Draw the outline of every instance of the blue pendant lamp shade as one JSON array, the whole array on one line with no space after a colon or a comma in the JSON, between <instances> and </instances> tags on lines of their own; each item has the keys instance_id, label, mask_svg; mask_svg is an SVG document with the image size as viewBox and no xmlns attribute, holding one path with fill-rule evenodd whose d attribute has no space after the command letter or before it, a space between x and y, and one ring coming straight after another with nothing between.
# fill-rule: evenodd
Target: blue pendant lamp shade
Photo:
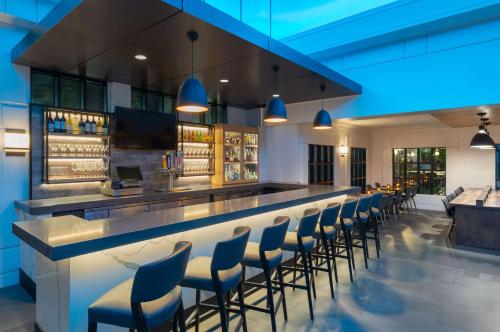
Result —
<instances>
[{"instance_id":1,"label":"blue pendant lamp shade","mask_svg":"<svg viewBox=\"0 0 500 332\"><path fill-rule=\"evenodd\" d=\"M322 102L322 106L321 110L316 113L313 124L313 129L319 130L330 129L332 128L332 121L329 113L325 110L324 111L324 107L323 100L324 102L323 93L326 87L323 83L320 87L320 89L322 94L321 98Z\"/></svg>"},{"instance_id":2,"label":"blue pendant lamp shade","mask_svg":"<svg viewBox=\"0 0 500 332\"><path fill-rule=\"evenodd\" d=\"M273 96L268 102L266 106L264 118L264 122L271 123L279 123L287 121L287 112L285 104L282 100L277 93L276 88L276 76L280 68L277 64L271 68L274 73L274 90L275 94Z\"/></svg>"},{"instance_id":3,"label":"blue pendant lamp shade","mask_svg":"<svg viewBox=\"0 0 500 332\"><path fill-rule=\"evenodd\" d=\"M487 118L483 118L486 113L482 112L477 114L481 117L480 118L481 124L477 133L473 137L470 143L470 147L476 149L496 149L496 144L490 136L488 132L486 127L489 123Z\"/></svg>"},{"instance_id":4,"label":"blue pendant lamp shade","mask_svg":"<svg viewBox=\"0 0 500 332\"><path fill-rule=\"evenodd\" d=\"M194 78L189 78L184 81L181 85L178 92L177 99L176 109L180 111L187 112L203 112L208 110L207 95L204 87L198 79Z\"/></svg>"},{"instance_id":5,"label":"blue pendant lamp shade","mask_svg":"<svg viewBox=\"0 0 500 332\"><path fill-rule=\"evenodd\" d=\"M274 123L287 122L287 112L286 107L282 99L278 97L273 97L267 104L266 109L264 120L265 122Z\"/></svg>"},{"instance_id":6,"label":"blue pendant lamp shade","mask_svg":"<svg viewBox=\"0 0 500 332\"><path fill-rule=\"evenodd\" d=\"M194 77L194 43L198 38L198 33L195 31L189 31L187 35L191 42L192 46L192 70L191 77L185 80L180 87L177 95L176 108L178 111L195 113L204 112L208 110L208 104L206 91L201 82Z\"/></svg>"}]
</instances>

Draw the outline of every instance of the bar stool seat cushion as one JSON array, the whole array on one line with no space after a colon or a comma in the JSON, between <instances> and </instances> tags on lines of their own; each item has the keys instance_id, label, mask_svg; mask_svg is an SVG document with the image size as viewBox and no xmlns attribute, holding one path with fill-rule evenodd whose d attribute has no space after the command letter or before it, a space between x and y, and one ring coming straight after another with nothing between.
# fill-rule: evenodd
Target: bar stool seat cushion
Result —
<instances>
[{"instance_id":1,"label":"bar stool seat cushion","mask_svg":"<svg viewBox=\"0 0 500 332\"><path fill-rule=\"evenodd\" d=\"M183 287L209 291L215 291L214 285L212 279L211 271L212 257L198 256L189 262L185 274L184 278L180 285ZM225 292L234 288L241 281L242 266L239 264L232 268L227 270L219 270L219 278L221 282L222 290Z\"/></svg>"},{"instance_id":2,"label":"bar stool seat cushion","mask_svg":"<svg viewBox=\"0 0 500 332\"><path fill-rule=\"evenodd\" d=\"M372 207L372 212L373 214L377 219L380 215L380 209L376 208L377 207Z\"/></svg>"},{"instance_id":3,"label":"bar stool seat cushion","mask_svg":"<svg viewBox=\"0 0 500 332\"><path fill-rule=\"evenodd\" d=\"M260 257L260 252L259 250L260 244L255 242L248 242L244 255L243 261L243 265L256 268L263 268ZM268 251L265 252L265 256L268 262L270 268L274 268L278 266L281 262L282 258L282 252L281 248L276 250Z\"/></svg>"},{"instance_id":4,"label":"bar stool seat cushion","mask_svg":"<svg viewBox=\"0 0 500 332\"><path fill-rule=\"evenodd\" d=\"M369 214L366 212L359 212L359 221L364 224L367 223L369 218Z\"/></svg>"},{"instance_id":5,"label":"bar stool seat cushion","mask_svg":"<svg viewBox=\"0 0 500 332\"><path fill-rule=\"evenodd\" d=\"M133 277L115 287L103 295L92 304L90 306L88 310L89 320L96 322L129 328L135 328L131 305L131 296L133 281ZM179 305L181 298L181 292L182 288L177 286L164 296L154 301L141 303L142 308L147 327L156 327L165 323L165 317L172 317Z\"/></svg>"},{"instance_id":6,"label":"bar stool seat cushion","mask_svg":"<svg viewBox=\"0 0 500 332\"><path fill-rule=\"evenodd\" d=\"M337 231L335 227L333 226L324 226L325 235L327 240L330 240L335 238L336 232ZM321 239L321 232L320 225L317 225L315 231L314 235L313 233L313 238L317 239Z\"/></svg>"},{"instance_id":7,"label":"bar stool seat cushion","mask_svg":"<svg viewBox=\"0 0 500 332\"><path fill-rule=\"evenodd\" d=\"M287 232L285 238L284 243L282 247L283 250L292 251L300 251L298 239L297 234L296 232ZM314 240L312 236L307 236L309 237L302 237L302 242L305 250L309 252L312 251L314 244Z\"/></svg>"},{"instance_id":8,"label":"bar stool seat cushion","mask_svg":"<svg viewBox=\"0 0 500 332\"><path fill-rule=\"evenodd\" d=\"M352 219L350 218L344 218L343 220L346 228L346 230L352 230L354 224ZM338 218L337 221L334 226L336 229L340 229L342 228L341 225L340 218Z\"/></svg>"}]
</instances>

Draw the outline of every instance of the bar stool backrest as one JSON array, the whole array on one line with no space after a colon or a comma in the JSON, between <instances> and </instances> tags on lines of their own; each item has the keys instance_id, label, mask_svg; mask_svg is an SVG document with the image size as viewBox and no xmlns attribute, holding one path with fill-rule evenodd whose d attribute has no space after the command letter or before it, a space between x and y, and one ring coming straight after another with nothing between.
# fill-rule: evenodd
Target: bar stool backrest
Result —
<instances>
[{"instance_id":1,"label":"bar stool backrest","mask_svg":"<svg viewBox=\"0 0 500 332\"><path fill-rule=\"evenodd\" d=\"M448 217L453 218L453 214L451 206L449 203L448 199L445 197L441 198L441 199L444 205L446 213Z\"/></svg>"},{"instance_id":2,"label":"bar stool backrest","mask_svg":"<svg viewBox=\"0 0 500 332\"><path fill-rule=\"evenodd\" d=\"M456 198L457 194L456 196L455 192L452 192L449 194L452 199Z\"/></svg>"},{"instance_id":3,"label":"bar stool backrest","mask_svg":"<svg viewBox=\"0 0 500 332\"><path fill-rule=\"evenodd\" d=\"M312 236L316 228L320 213L320 210L316 208L312 209L308 209L304 212L304 216L301 218L297 231L297 236L300 237L307 237Z\"/></svg>"},{"instance_id":4,"label":"bar stool backrest","mask_svg":"<svg viewBox=\"0 0 500 332\"><path fill-rule=\"evenodd\" d=\"M456 196L459 196L461 193L460 189L458 187L454 192Z\"/></svg>"},{"instance_id":5,"label":"bar stool backrest","mask_svg":"<svg viewBox=\"0 0 500 332\"><path fill-rule=\"evenodd\" d=\"M343 203L340 217L342 219L350 218L354 218L353 217L355 213L357 204L358 204L358 200L355 199L355 200L348 201Z\"/></svg>"},{"instance_id":6,"label":"bar stool backrest","mask_svg":"<svg viewBox=\"0 0 500 332\"><path fill-rule=\"evenodd\" d=\"M448 201L449 202L453 200L453 196L452 198L451 194L448 194L445 196Z\"/></svg>"},{"instance_id":7,"label":"bar stool backrest","mask_svg":"<svg viewBox=\"0 0 500 332\"><path fill-rule=\"evenodd\" d=\"M372 186L369 184L368 185L367 183L366 188L368 191L373 191L374 190Z\"/></svg>"},{"instance_id":8,"label":"bar stool backrest","mask_svg":"<svg viewBox=\"0 0 500 332\"><path fill-rule=\"evenodd\" d=\"M381 188L381 184L377 182L375 182L375 186L377 189Z\"/></svg>"},{"instance_id":9,"label":"bar stool backrest","mask_svg":"<svg viewBox=\"0 0 500 332\"><path fill-rule=\"evenodd\" d=\"M375 208L380 208L381 203L380 203L383 197L383 194L381 193L375 193L374 195L373 193L370 203L370 208L374 207Z\"/></svg>"},{"instance_id":10,"label":"bar stool backrest","mask_svg":"<svg viewBox=\"0 0 500 332\"><path fill-rule=\"evenodd\" d=\"M144 302L148 302L156 300L164 296L168 293L180 283L184 277L186 268L192 248L191 242L185 241L177 242L171 255L165 258L139 267L134 277L131 295L131 302L136 304Z\"/></svg>"},{"instance_id":11,"label":"bar stool backrest","mask_svg":"<svg viewBox=\"0 0 500 332\"><path fill-rule=\"evenodd\" d=\"M405 189L405 198L408 199L411 197L412 193L412 191L413 187L409 187Z\"/></svg>"},{"instance_id":12,"label":"bar stool backrest","mask_svg":"<svg viewBox=\"0 0 500 332\"><path fill-rule=\"evenodd\" d=\"M359 202L357 206L357 212L363 212L367 213L369 209L372 196L366 195L368 196L364 196L359 199Z\"/></svg>"},{"instance_id":13,"label":"bar stool backrest","mask_svg":"<svg viewBox=\"0 0 500 332\"><path fill-rule=\"evenodd\" d=\"M283 245L287 230L289 225L290 219L288 216L279 216L274 219L273 225L268 227L264 228L261 238L259 249L261 251L270 251L278 249Z\"/></svg>"},{"instance_id":14,"label":"bar stool backrest","mask_svg":"<svg viewBox=\"0 0 500 332\"><path fill-rule=\"evenodd\" d=\"M227 240L218 242L215 247L210 270L215 271L231 269L240 263L243 257L249 237L250 231L250 227L246 226L239 226L234 229L232 237Z\"/></svg>"},{"instance_id":15,"label":"bar stool backrest","mask_svg":"<svg viewBox=\"0 0 500 332\"><path fill-rule=\"evenodd\" d=\"M339 215L341 207L341 203L329 203L325 209L323 209L320 219L320 225L323 227L329 227L334 226Z\"/></svg>"}]
</instances>

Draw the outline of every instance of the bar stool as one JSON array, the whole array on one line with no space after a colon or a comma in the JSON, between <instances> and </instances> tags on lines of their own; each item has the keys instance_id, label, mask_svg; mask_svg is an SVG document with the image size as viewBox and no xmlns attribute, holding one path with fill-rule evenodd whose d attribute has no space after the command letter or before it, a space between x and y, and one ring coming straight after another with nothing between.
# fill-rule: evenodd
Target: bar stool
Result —
<instances>
[{"instance_id":1,"label":"bar stool","mask_svg":"<svg viewBox=\"0 0 500 332\"><path fill-rule=\"evenodd\" d=\"M356 221L353 228L351 235L352 240L350 244L352 248L360 248L363 250L363 254L365 263L365 267L368 268L368 258L369 258L367 241L366 234L367 225L370 217L369 212L369 208L370 202L372 197L368 195L360 198L357 206L356 213Z\"/></svg>"},{"instance_id":2,"label":"bar stool","mask_svg":"<svg viewBox=\"0 0 500 332\"><path fill-rule=\"evenodd\" d=\"M347 259L350 277L351 282L353 282L353 275L352 271L355 267L353 254L351 244L352 240L351 238L351 234L354 222L353 221L354 216L358 202L358 200L351 200L342 204L340 215L335 224L335 228L338 230L342 230L342 239L340 236L338 231L335 242L336 246L336 251L334 257L338 258ZM328 207L332 206L332 204L329 204Z\"/></svg>"},{"instance_id":3,"label":"bar stool","mask_svg":"<svg viewBox=\"0 0 500 332\"><path fill-rule=\"evenodd\" d=\"M379 252L381 249L379 234L378 223L379 219L381 219L381 215L379 207L381 201L383 196L381 193L376 193L372 195L371 200L369 206L369 211L370 217L367 224L366 231L367 235L366 236L366 240L370 239L375 241L376 247L377 256L379 259L380 255ZM374 234L371 236L368 234Z\"/></svg>"},{"instance_id":4,"label":"bar stool","mask_svg":"<svg viewBox=\"0 0 500 332\"><path fill-rule=\"evenodd\" d=\"M273 225L265 228L262 234L260 243L248 242L244 255L242 263L243 267L243 284L259 288L266 288L267 294L266 296L268 308L263 308L256 305L260 300L252 304L245 304L245 308L254 310L270 314L271 318L272 331L276 331L276 311L281 303L283 306L283 311L284 319L287 320L286 304L282 268L281 268L282 254L281 246L282 246L289 226L290 218L286 216L279 216L274 219ZM251 282L245 280L245 271L246 267L258 268L264 270L265 283L260 283ZM272 278L273 280L272 271L276 268L279 287L273 285ZM275 306L273 294L275 290L280 292L280 296Z\"/></svg>"},{"instance_id":5,"label":"bar stool","mask_svg":"<svg viewBox=\"0 0 500 332\"><path fill-rule=\"evenodd\" d=\"M387 194L384 200L385 202L384 208L383 213L384 211L384 217L388 217L389 224L392 224L392 217L390 216L394 215L395 222L396 220L396 215L394 202L395 196L393 193L389 193L391 194Z\"/></svg>"},{"instance_id":6,"label":"bar stool","mask_svg":"<svg viewBox=\"0 0 500 332\"><path fill-rule=\"evenodd\" d=\"M313 237L317 242L317 252L311 255L315 258L316 263L312 270L327 272L329 278L331 297L334 298L334 290L332 277L332 273L334 272L336 282L338 282L338 278L335 255L335 245L334 241L337 231L334 226L337 220L342 204L336 203L335 204L331 204L324 209L321 214L320 221L316 227ZM324 259L326 259L326 268L321 267L325 263ZM333 272L332 268L333 263Z\"/></svg>"},{"instance_id":7,"label":"bar stool","mask_svg":"<svg viewBox=\"0 0 500 332\"><path fill-rule=\"evenodd\" d=\"M375 185L376 189L381 189L381 184L377 182L375 182Z\"/></svg>"},{"instance_id":8,"label":"bar stool","mask_svg":"<svg viewBox=\"0 0 500 332\"><path fill-rule=\"evenodd\" d=\"M242 268L240 263L243 257L250 233L250 228L246 226L235 227L233 235L230 239L216 243L212 257L199 256L191 260L187 267L185 276L181 284L182 287L192 288L196 290L196 299L195 310L188 320L188 324L191 324L193 313L195 316L195 330L199 332L200 311L200 307L205 307L219 311L222 331L227 332L228 328L229 312L239 313L241 317L238 326L239 328L241 323L244 331L247 331L246 320L244 306L244 297L242 283ZM201 290L215 292L218 305L214 305L206 303L200 303ZM232 302L230 296L230 291L237 287L239 309L235 309L231 307ZM227 308L224 300L224 296L227 296ZM209 311L206 316L211 313Z\"/></svg>"},{"instance_id":9,"label":"bar stool","mask_svg":"<svg viewBox=\"0 0 500 332\"><path fill-rule=\"evenodd\" d=\"M284 282L284 285L293 288L305 289L307 293L309 307L310 319L314 321L314 317L312 305L311 287L315 298L316 294L314 276L312 272L312 258L311 253L314 246L314 241L313 236L320 213L319 209L307 209L300 221L296 232L287 232L284 243L281 248L286 251L290 251L294 253L294 267L285 266L281 267L288 272L293 271L293 278L292 283ZM299 272L305 276L305 285L297 284L296 272ZM301 263L300 266L297 257L297 253L300 253L301 259Z\"/></svg>"},{"instance_id":10,"label":"bar stool","mask_svg":"<svg viewBox=\"0 0 500 332\"><path fill-rule=\"evenodd\" d=\"M182 290L179 284L182 280L187 266L192 245L189 241L176 242L172 255L165 258L139 267L134 277L120 284L106 293L88 307L88 331L97 332L97 324L100 323L129 328L129 330L146 331L159 327L173 318L175 331L178 324L181 331L186 331L184 320L184 312L181 294Z\"/></svg>"}]
</instances>

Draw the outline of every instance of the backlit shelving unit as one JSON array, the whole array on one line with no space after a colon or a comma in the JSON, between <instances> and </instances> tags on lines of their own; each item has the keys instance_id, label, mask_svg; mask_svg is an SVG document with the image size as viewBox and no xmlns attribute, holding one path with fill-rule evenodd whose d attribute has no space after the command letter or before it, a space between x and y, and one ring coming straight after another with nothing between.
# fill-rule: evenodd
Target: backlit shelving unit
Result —
<instances>
[{"instance_id":1,"label":"backlit shelving unit","mask_svg":"<svg viewBox=\"0 0 500 332\"><path fill-rule=\"evenodd\" d=\"M215 160L215 128L209 125L205 125L186 122L178 122L178 151L181 151L183 156L183 163L180 176L184 177L197 176L210 176L215 174L215 168L214 164Z\"/></svg>"}]
</instances>

